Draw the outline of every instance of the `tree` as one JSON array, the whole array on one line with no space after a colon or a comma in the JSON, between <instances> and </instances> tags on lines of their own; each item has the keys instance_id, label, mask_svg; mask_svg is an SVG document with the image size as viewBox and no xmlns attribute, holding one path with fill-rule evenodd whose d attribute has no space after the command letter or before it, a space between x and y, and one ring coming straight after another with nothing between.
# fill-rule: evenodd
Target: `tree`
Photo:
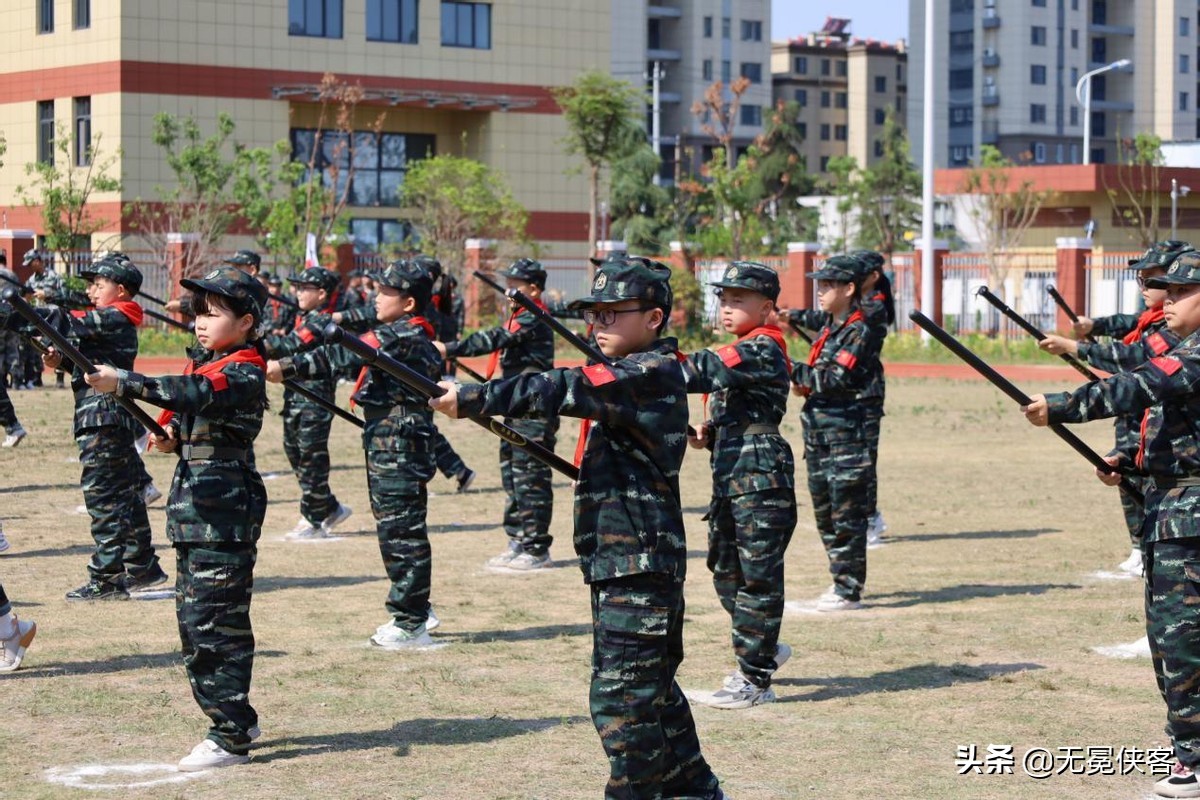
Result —
<instances>
[{"instance_id":1,"label":"tree","mask_svg":"<svg viewBox=\"0 0 1200 800\"><path fill-rule=\"evenodd\" d=\"M1159 238L1161 193L1160 176L1163 161L1160 136L1141 132L1131 141L1118 138L1118 162L1115 172L1117 186L1111 189L1105 182L1105 192L1116 216L1127 229L1130 238L1138 242L1141 248L1150 248ZM1102 171L1102 180L1107 179L1108 171Z\"/></svg>"},{"instance_id":2,"label":"tree","mask_svg":"<svg viewBox=\"0 0 1200 800\"><path fill-rule=\"evenodd\" d=\"M640 253L664 251L664 233L668 226L666 219L671 201L670 191L654 183L653 179L660 167L660 158L647 143L642 143L613 165L610 195L613 235L626 243L631 251Z\"/></svg>"},{"instance_id":3,"label":"tree","mask_svg":"<svg viewBox=\"0 0 1200 800\"><path fill-rule=\"evenodd\" d=\"M218 114L215 132L204 138L199 124L194 117L178 118L165 112L155 115L151 139L163 152L165 161L175 177L175 185L169 188L156 187L158 202L145 202L140 199L126 206L125 212L132 225L163 262L167 260L168 233L196 234L197 240L194 263L197 267L211 261L214 252L238 217L234 187L238 171L245 168L243 156L244 148L231 140L236 127L233 117L224 112Z\"/></svg>"},{"instance_id":4,"label":"tree","mask_svg":"<svg viewBox=\"0 0 1200 800\"><path fill-rule=\"evenodd\" d=\"M293 161L291 143L281 139L269 148L254 148L242 152L232 191L247 226L254 233L257 246L277 265L294 265L303 263L306 241L304 226L310 197L308 181L304 180L307 170L306 162Z\"/></svg>"},{"instance_id":5,"label":"tree","mask_svg":"<svg viewBox=\"0 0 1200 800\"><path fill-rule=\"evenodd\" d=\"M1053 191L1036 189L1032 180L1016 180L1012 173L1013 163L1003 156L995 146L985 145L981 148L979 164L968 171L962 187L964 192L974 195L975 202L970 211L979 228L982 248L988 257L989 284L1002 299L1006 292L1005 285L1011 265L1011 251L1019 245L1044 203L1053 195Z\"/></svg>"},{"instance_id":6,"label":"tree","mask_svg":"<svg viewBox=\"0 0 1200 800\"><path fill-rule=\"evenodd\" d=\"M418 162L409 168L401 193L401 209L411 212L425 252L430 252L446 266L448 272L461 276L465 242L470 238L525 241L528 213L515 199L502 177L486 165L473 159L451 155L439 155Z\"/></svg>"},{"instance_id":7,"label":"tree","mask_svg":"<svg viewBox=\"0 0 1200 800\"><path fill-rule=\"evenodd\" d=\"M836 252L843 252L849 249L850 242L858 235L852 233L853 227L859 220L851 215L857 201L857 190L859 183L859 166L854 156L832 156L827 163L827 170L831 177L828 183L829 192L834 198L835 209L839 223L838 235L832 242L832 249Z\"/></svg>"},{"instance_id":8,"label":"tree","mask_svg":"<svg viewBox=\"0 0 1200 800\"><path fill-rule=\"evenodd\" d=\"M918 200L922 187L921 178L909 157L909 142L903 129L896 121L890 109L886 116L881 138L883 153L877 164L862 171L855 191L860 217L859 246L887 253L889 261L905 231L913 229L920 222L920 205Z\"/></svg>"},{"instance_id":9,"label":"tree","mask_svg":"<svg viewBox=\"0 0 1200 800\"><path fill-rule=\"evenodd\" d=\"M31 180L31 184L18 186L16 192L26 207L40 206L46 246L49 250L64 253L87 246L91 236L110 223L106 219L94 217L88 206L89 200L94 193L118 192L122 186L120 180L108 175L120 159L120 151L102 159L100 150L101 134L96 134L95 141L84 150L83 163L76 163L75 136L60 122L55 127L56 132L49 161L39 161L25 164L25 173Z\"/></svg>"},{"instance_id":10,"label":"tree","mask_svg":"<svg viewBox=\"0 0 1200 800\"><path fill-rule=\"evenodd\" d=\"M701 122L702 129L716 140L724 151L725 168L732 170L736 165L736 149L733 142L735 128L737 124L742 95L752 84L746 77L738 77L728 86L730 96L726 97L726 85L720 81L715 82L707 88L702 99L693 103L690 110Z\"/></svg>"},{"instance_id":11,"label":"tree","mask_svg":"<svg viewBox=\"0 0 1200 800\"><path fill-rule=\"evenodd\" d=\"M643 100L642 93L627 82L596 71L583 73L571 86L555 89L553 94L563 113L568 129L566 144L567 152L581 157L585 163L589 182L589 253L595 255L600 187L603 169L629 154L640 141L644 141L644 134L638 120L638 106Z\"/></svg>"}]
</instances>

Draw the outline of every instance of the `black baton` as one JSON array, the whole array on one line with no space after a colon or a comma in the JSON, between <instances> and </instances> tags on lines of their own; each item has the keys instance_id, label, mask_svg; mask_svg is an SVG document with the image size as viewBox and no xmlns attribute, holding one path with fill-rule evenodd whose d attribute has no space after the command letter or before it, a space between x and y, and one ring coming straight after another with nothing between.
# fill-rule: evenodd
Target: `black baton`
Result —
<instances>
[{"instance_id":1,"label":"black baton","mask_svg":"<svg viewBox=\"0 0 1200 800\"><path fill-rule=\"evenodd\" d=\"M1033 337L1039 341L1043 340L1047 337L1043 332L1010 307L994 294L985 286L980 286L976 293ZM1100 380L1100 376L1093 372L1086 366L1068 354L1063 353L1058 356L1078 371L1086 378L1091 381Z\"/></svg>"},{"instance_id":2,"label":"black baton","mask_svg":"<svg viewBox=\"0 0 1200 800\"><path fill-rule=\"evenodd\" d=\"M1047 291L1050 296L1073 324L1079 322L1079 317L1070 306L1054 286L1048 286ZM1094 337L1089 334L1083 338L1089 342L1095 342Z\"/></svg>"}]
</instances>

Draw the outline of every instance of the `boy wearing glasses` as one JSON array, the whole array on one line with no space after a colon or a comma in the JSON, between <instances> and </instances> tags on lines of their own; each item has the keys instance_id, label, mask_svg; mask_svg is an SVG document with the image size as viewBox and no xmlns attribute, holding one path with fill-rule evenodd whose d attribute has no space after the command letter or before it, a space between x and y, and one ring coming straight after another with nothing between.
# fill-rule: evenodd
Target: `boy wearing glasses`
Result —
<instances>
[{"instance_id":1,"label":"boy wearing glasses","mask_svg":"<svg viewBox=\"0 0 1200 800\"><path fill-rule=\"evenodd\" d=\"M770 677L791 654L791 648L778 642L784 604L784 556L797 522L793 450L778 428L786 412L792 366L780 328L769 324L780 290L778 275L764 264L738 261L729 266L720 280L711 284L720 300L720 325L739 339L730 345L692 354L688 359L688 392L705 394L705 419L688 444L712 450L713 493L708 515L708 565L718 597L731 618L733 647L739 668L727 677L721 689L699 702L716 708L741 709L775 700Z\"/></svg>"},{"instance_id":2,"label":"boy wearing glasses","mask_svg":"<svg viewBox=\"0 0 1200 800\"><path fill-rule=\"evenodd\" d=\"M687 408L685 377L673 339L660 336L673 303L667 267L644 258L624 257L603 262L596 273L591 294L572 303L592 326L596 345L615 363L550 371L462 387L443 382L447 393L429 404L450 417L503 414L515 417L560 414L582 418L589 427L575 491L575 548L592 595L593 647L590 704L592 718L611 764L606 800L671 797L719 800L725 796L700 750L691 710L674 677L683 656L682 639L686 547L679 488L679 471L686 446Z\"/></svg>"},{"instance_id":3,"label":"boy wearing glasses","mask_svg":"<svg viewBox=\"0 0 1200 800\"><path fill-rule=\"evenodd\" d=\"M551 563L549 551L552 541L550 530L553 509L552 476L550 467L502 439L499 454L502 482L507 498L502 521L509 541L504 550L486 563L489 568L504 571L526 572L545 568ZM490 354L485 375L490 381L499 366L502 379L522 374L535 374L554 368L555 343L553 330L511 300L511 314L504 325L476 332L462 340L446 342L435 341L434 345L445 358ZM544 308L541 298L548 277L540 262L522 257L501 274L508 288L519 290ZM503 422L529 440L537 442L552 451L555 446L559 420L556 413L530 420L507 418Z\"/></svg>"},{"instance_id":4,"label":"boy wearing glasses","mask_svg":"<svg viewBox=\"0 0 1200 800\"><path fill-rule=\"evenodd\" d=\"M1167 327L1164 315L1165 289L1148 286L1146 282L1163 275L1173 262L1183 254L1194 249L1189 243L1170 240L1156 243L1138 260L1131 263L1130 268L1136 272L1146 310L1139 315L1119 314L1094 319L1082 317L1072 325L1075 335L1082 338L1091 335L1111 336L1112 340L1106 343L1082 342L1051 334L1039 344L1042 349L1051 353L1076 355L1098 369L1113 373L1132 370L1153 358L1164 355L1179 343L1180 338ZM1122 493L1120 497L1132 548L1129 556L1117 569L1141 577L1143 572L1140 536L1147 510ZM1119 415L1115 421L1116 447L1118 451L1137 444L1143 415ZM1146 488L1144 478L1131 475L1131 480L1143 493Z\"/></svg>"},{"instance_id":5,"label":"boy wearing glasses","mask_svg":"<svg viewBox=\"0 0 1200 800\"><path fill-rule=\"evenodd\" d=\"M1194 601L1200 578L1200 434L1195 425L1200 413L1200 256L1195 251L1175 258L1165 274L1146 279L1147 287L1167 290L1163 312L1167 327L1183 340L1167 354L1153 357L1136 368L1084 386L1069 394L1034 395L1023 411L1031 424L1077 423L1123 415L1143 419L1138 438L1105 459L1123 473L1136 472L1149 476L1142 544L1145 574L1145 610L1157 683L1167 707L1166 733L1170 736L1177 760L1172 772L1154 785L1155 794L1166 797L1200 797L1200 784L1194 771L1200 768L1200 605ZM1096 473L1107 485L1116 485L1121 474Z\"/></svg>"}]
</instances>

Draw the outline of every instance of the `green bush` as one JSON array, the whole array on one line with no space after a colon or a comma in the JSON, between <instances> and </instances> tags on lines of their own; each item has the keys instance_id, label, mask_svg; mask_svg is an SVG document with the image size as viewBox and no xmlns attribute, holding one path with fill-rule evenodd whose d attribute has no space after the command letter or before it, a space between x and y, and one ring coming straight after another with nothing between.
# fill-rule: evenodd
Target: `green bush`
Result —
<instances>
[{"instance_id":1,"label":"green bush","mask_svg":"<svg viewBox=\"0 0 1200 800\"><path fill-rule=\"evenodd\" d=\"M193 334L177 330L166 331L148 327L139 330L139 354L149 356L184 356L187 349L195 344L195 338Z\"/></svg>"}]
</instances>

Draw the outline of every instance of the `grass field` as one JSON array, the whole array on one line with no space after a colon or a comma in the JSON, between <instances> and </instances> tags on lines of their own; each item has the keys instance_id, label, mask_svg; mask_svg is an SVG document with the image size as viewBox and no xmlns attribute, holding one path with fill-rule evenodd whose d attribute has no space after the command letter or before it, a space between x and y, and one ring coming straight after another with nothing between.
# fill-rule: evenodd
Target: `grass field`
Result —
<instances>
[{"instance_id":1,"label":"grass field","mask_svg":"<svg viewBox=\"0 0 1200 800\"><path fill-rule=\"evenodd\" d=\"M0 797L293 798L567 799L601 797L608 766L586 711L590 633L587 592L572 558L570 487L556 480L554 570L532 575L497 575L481 568L504 544L495 440L467 422L438 421L463 456L481 473L474 492L458 496L440 475L431 486L429 522L434 551L433 601L441 621L438 651L402 654L372 650L366 638L383 621L386 588L367 500L361 448L351 427L335 420L333 486L354 511L343 540L306 545L280 541L297 517L298 490L282 452L279 417L271 415L256 446L260 470L272 474L267 525L260 544L252 615L259 646L252 696L264 733L251 765L144 789L72 789L46 779L88 765L173 764L203 737L207 725L187 690L171 601L67 605L62 594L82 582L91 545L70 435L70 393L47 390L13 395L29 437L17 450L0 450L0 513L14 548L0 559L0 575L22 618L36 619L40 631L21 671L0 679ZM881 455L881 507L890 526L888 546L871 552L865 611L837 616L788 615L782 633L796 653L775 679L779 702L745 711L694 710L705 754L735 800L870 798L1125 798L1149 795L1151 776L1092 774L1062 760L1063 773L1036 780L1022 773L1022 755L1032 748L1109 748L1162 749L1164 713L1147 660L1115 661L1093 654L1090 647L1131 641L1142 635L1141 584L1091 578L1126 558L1128 547L1116 495L1093 478L1089 467L1049 432L1028 427L1014 406L985 384L911 379L890 381ZM716 600L703 559L710 479L704 454L690 452L681 480L691 552L683 687L714 691L733 664L727 618ZM788 554L788 599L813 600L829 583L800 462L800 522ZM1010 744L1016 757L1012 775L958 775L956 750ZM168 775L120 773L77 778L88 783L130 784ZM1098 450L1110 447L1112 426L1098 422L1079 431ZM174 459L156 454L147 462L165 491ZM800 455L796 398L785 429ZM559 453L573 452L575 425L565 420ZM162 504L150 510L157 541L163 540Z\"/></svg>"}]
</instances>

